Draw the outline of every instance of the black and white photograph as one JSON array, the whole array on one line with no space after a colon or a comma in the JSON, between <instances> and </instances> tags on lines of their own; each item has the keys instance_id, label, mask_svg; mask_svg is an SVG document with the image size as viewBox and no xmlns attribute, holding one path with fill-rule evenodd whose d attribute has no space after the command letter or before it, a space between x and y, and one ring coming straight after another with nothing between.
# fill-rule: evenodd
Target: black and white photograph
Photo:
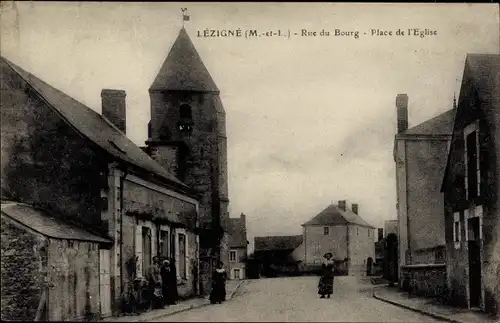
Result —
<instances>
[{"instance_id":1,"label":"black and white photograph","mask_svg":"<svg viewBox=\"0 0 500 323\"><path fill-rule=\"evenodd\" d=\"M1 250L1 321L181 322L417 322L500 323L500 4L493 3L187 2L139 1L0 1Z\"/></svg>"}]
</instances>

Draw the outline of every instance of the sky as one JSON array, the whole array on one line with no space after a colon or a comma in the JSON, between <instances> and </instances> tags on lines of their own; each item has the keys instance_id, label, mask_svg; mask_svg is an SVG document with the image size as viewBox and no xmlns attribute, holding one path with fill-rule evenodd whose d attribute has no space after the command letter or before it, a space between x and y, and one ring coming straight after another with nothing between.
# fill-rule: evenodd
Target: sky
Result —
<instances>
[{"instance_id":1,"label":"sky","mask_svg":"<svg viewBox=\"0 0 500 323\"><path fill-rule=\"evenodd\" d=\"M1 5L0 28L1 55L100 113L100 93L103 88L124 89L127 93L127 136L141 147L146 139L150 110L148 90L182 26L181 8L186 8L190 18L184 26L218 87L227 118L230 217L246 213L249 242L256 236L302 234L301 225L332 203L345 199L350 203L359 203L359 215L374 226L383 227L384 220L396 219L396 190L393 145L396 128L395 96L400 92L409 95L409 126L414 126L452 108L454 92L458 96L466 53L500 53L499 6L495 4L420 4L244 3L24 2L14 3L3 1ZM239 30L244 34L247 30L291 32L292 37L197 37L206 30ZM437 35L407 36L407 28L435 31ZM359 37L334 36L335 29L359 32ZM331 36L300 36L303 29L316 32L329 31ZM392 36L372 35L372 29L393 32ZM406 32L404 36L394 35L398 29Z\"/></svg>"}]
</instances>

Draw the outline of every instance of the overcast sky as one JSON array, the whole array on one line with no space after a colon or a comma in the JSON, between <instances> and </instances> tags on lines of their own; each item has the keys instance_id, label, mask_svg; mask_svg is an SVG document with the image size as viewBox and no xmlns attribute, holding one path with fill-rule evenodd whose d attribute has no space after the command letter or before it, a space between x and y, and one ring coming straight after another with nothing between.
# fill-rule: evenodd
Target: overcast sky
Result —
<instances>
[{"instance_id":1,"label":"overcast sky","mask_svg":"<svg viewBox=\"0 0 500 323\"><path fill-rule=\"evenodd\" d=\"M192 3L88 3L53 2L21 3L2 2L0 34L2 55L100 113L100 92L102 88L124 89L127 93L127 134L138 146L145 143L150 112L148 90L182 25L180 7L187 7L191 20L186 23L186 30L220 90L227 118L230 209L232 217L247 213L248 239L253 242L253 236L301 234L301 224L321 211L333 201L347 199L349 203L360 203L360 216L375 226L383 226L383 220L396 218L395 174L393 156L393 141L396 128L395 95L406 92L409 97L409 124L414 126L451 108L454 90L458 92L466 53L499 53L499 7L495 4L427 4L227 3L200 4ZM208 29L233 29L301 33L301 29L359 31L360 37L319 37L199 38L196 33ZM436 36L370 36L372 28L394 32L399 29L418 28L438 31Z\"/></svg>"}]
</instances>

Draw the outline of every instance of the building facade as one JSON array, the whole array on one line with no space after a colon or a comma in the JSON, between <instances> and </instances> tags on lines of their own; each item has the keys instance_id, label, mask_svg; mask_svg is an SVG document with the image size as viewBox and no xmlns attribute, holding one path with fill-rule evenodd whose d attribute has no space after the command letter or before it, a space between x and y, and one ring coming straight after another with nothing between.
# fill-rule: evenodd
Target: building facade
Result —
<instances>
[{"instance_id":1,"label":"building facade","mask_svg":"<svg viewBox=\"0 0 500 323\"><path fill-rule=\"evenodd\" d=\"M447 250L447 270L449 299L457 305L470 308L480 308L484 311L499 314L500 300L500 184L500 168L498 163L500 156L500 55L469 54L466 58L450 150L448 156L442 187L445 203L445 230Z\"/></svg>"},{"instance_id":2,"label":"building facade","mask_svg":"<svg viewBox=\"0 0 500 323\"><path fill-rule=\"evenodd\" d=\"M414 127L408 129L408 96L400 93L396 98L396 103L398 123L398 132L395 137L394 146L394 159L396 166L397 201L399 262L400 266L416 264L430 264L438 262L444 262L445 243L444 234L444 204L442 195L440 191L440 185L446 162L446 155L451 137L453 120L455 115L455 109L450 110Z\"/></svg>"},{"instance_id":3,"label":"building facade","mask_svg":"<svg viewBox=\"0 0 500 323\"><path fill-rule=\"evenodd\" d=\"M229 250L229 279L246 279L246 267L248 256L248 245L246 223L246 215L242 213L239 218L230 218L228 246Z\"/></svg>"},{"instance_id":4,"label":"building facade","mask_svg":"<svg viewBox=\"0 0 500 323\"><path fill-rule=\"evenodd\" d=\"M367 264L375 262L375 228L369 224L358 215L359 208L358 204L352 204L352 210L347 209L345 200L341 200L338 205L330 205L309 221L303 224L303 245L299 248L303 252L300 259L305 265L320 264L323 257L327 252L331 252L337 261L345 261L346 270L351 275L363 275L367 273Z\"/></svg>"},{"instance_id":5,"label":"building facade","mask_svg":"<svg viewBox=\"0 0 500 323\"><path fill-rule=\"evenodd\" d=\"M200 248L202 292L207 293L210 289L210 276L216 260L222 260L227 269L229 261L227 228L229 219L228 203L226 115L219 94L220 92L202 61L186 31L182 28L170 51L149 90L151 105L151 118L146 150L156 161L191 187L201 196L199 214L201 228L200 235Z\"/></svg>"},{"instance_id":6,"label":"building facade","mask_svg":"<svg viewBox=\"0 0 500 323\"><path fill-rule=\"evenodd\" d=\"M103 116L3 58L2 57L1 62L1 75L2 183L2 197L45 209L51 214L58 214L62 220L100 236L111 239L111 247L99 253L99 269L104 273L100 298L102 316L120 313L124 294L130 289L135 278L144 277L145 269L150 266L153 255L175 258L178 276L179 294L183 296L193 296L198 292L197 281L198 258L199 240L197 232L198 220L198 195L185 184L169 173L126 137L126 119L125 92L118 90L102 90Z\"/></svg>"}]
</instances>

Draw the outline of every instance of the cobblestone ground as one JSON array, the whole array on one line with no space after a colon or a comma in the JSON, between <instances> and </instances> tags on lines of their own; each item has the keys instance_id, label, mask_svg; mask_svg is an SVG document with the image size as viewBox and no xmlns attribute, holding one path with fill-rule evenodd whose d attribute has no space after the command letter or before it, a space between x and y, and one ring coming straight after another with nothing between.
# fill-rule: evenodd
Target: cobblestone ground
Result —
<instances>
[{"instance_id":1,"label":"cobblestone ground","mask_svg":"<svg viewBox=\"0 0 500 323\"><path fill-rule=\"evenodd\" d=\"M213 305L161 318L156 322L189 321L203 322L216 321L234 322L249 321L262 321L266 322L285 321L296 322L301 321L330 322L340 321L347 322L438 322L432 318L379 301L371 297L372 286L360 283L353 277L335 277L334 292L331 299L320 299L317 294L317 288L318 277L294 277L292 278L279 278L252 280L245 282L232 299L220 305Z\"/></svg>"}]
</instances>

